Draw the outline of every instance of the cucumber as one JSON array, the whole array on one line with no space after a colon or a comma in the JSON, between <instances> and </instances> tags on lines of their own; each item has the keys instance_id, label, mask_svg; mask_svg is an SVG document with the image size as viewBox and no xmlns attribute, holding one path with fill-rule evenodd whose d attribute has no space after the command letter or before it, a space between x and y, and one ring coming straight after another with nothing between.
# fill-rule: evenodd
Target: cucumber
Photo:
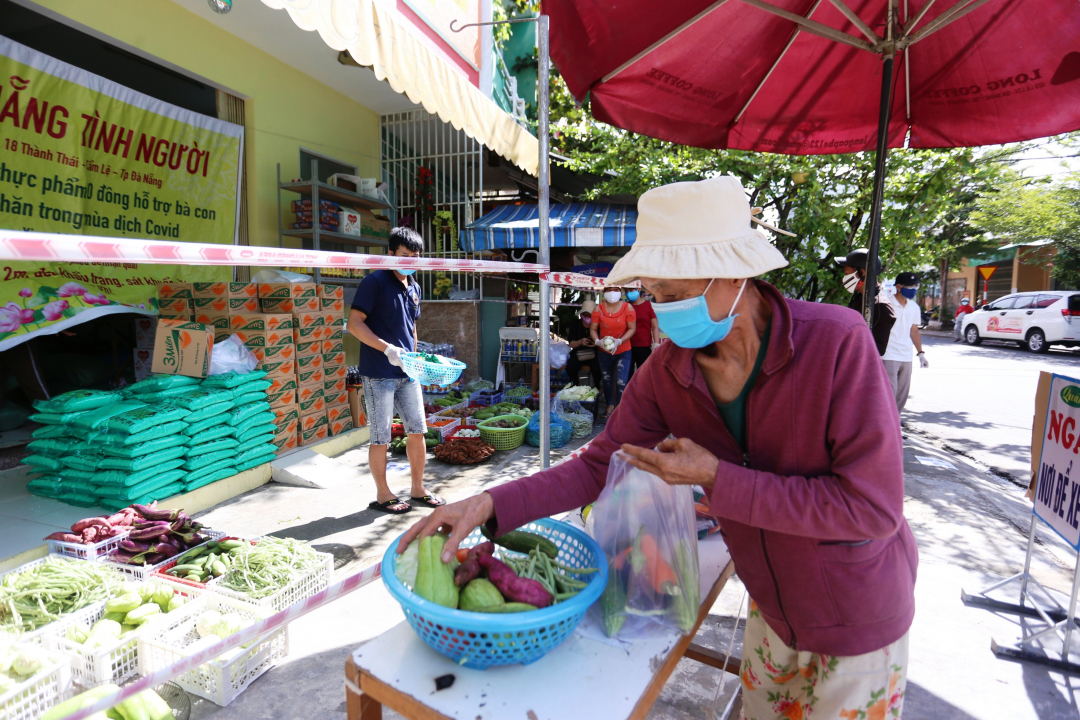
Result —
<instances>
[{"instance_id":1,"label":"cucumber","mask_svg":"<svg viewBox=\"0 0 1080 720\"><path fill-rule=\"evenodd\" d=\"M195 564L176 565L171 571L180 574L185 574L195 572L202 572L202 566Z\"/></svg>"},{"instance_id":2,"label":"cucumber","mask_svg":"<svg viewBox=\"0 0 1080 720\"><path fill-rule=\"evenodd\" d=\"M244 541L236 539L231 540L226 540L218 543L219 548L224 551L231 551L235 549L243 547Z\"/></svg>"},{"instance_id":3,"label":"cucumber","mask_svg":"<svg viewBox=\"0 0 1080 720\"><path fill-rule=\"evenodd\" d=\"M488 613L509 613L529 611L539 609L531 604L516 602L513 602L476 609L475 612Z\"/></svg>"},{"instance_id":4,"label":"cucumber","mask_svg":"<svg viewBox=\"0 0 1080 720\"><path fill-rule=\"evenodd\" d=\"M535 549L545 554L554 560L558 554L558 547L548 539L532 533L521 531L511 531L498 538L493 537L486 524L481 526L482 534L494 543L512 551L528 554L531 550Z\"/></svg>"},{"instance_id":5,"label":"cucumber","mask_svg":"<svg viewBox=\"0 0 1080 720\"><path fill-rule=\"evenodd\" d=\"M211 570L214 577L219 577L225 573L227 569L224 563L219 560L213 563Z\"/></svg>"}]
</instances>

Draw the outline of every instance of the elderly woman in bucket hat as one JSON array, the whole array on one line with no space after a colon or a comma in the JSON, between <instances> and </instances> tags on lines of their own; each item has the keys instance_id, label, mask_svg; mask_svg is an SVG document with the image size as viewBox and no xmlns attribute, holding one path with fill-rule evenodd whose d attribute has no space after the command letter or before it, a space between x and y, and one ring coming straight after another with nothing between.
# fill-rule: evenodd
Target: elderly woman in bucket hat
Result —
<instances>
[{"instance_id":1,"label":"elderly woman in bucket hat","mask_svg":"<svg viewBox=\"0 0 1080 720\"><path fill-rule=\"evenodd\" d=\"M449 527L445 560L472 529L485 522L498 535L533 520L594 502L603 488L611 454L621 448L635 465L671 483L702 486L719 523L739 575L751 595L743 654L744 718L843 718L900 716L905 686L908 632L913 617L917 548L903 514L902 449L898 415L874 341L860 314L847 308L785 299L772 285L752 278L787 264L781 254L751 224L751 214L742 185L732 176L658 187L640 197L636 245L609 273L612 284L638 279L652 296L660 327L670 338L639 371L604 430L581 457L439 509L413 527L402 542Z\"/></svg>"}]
</instances>

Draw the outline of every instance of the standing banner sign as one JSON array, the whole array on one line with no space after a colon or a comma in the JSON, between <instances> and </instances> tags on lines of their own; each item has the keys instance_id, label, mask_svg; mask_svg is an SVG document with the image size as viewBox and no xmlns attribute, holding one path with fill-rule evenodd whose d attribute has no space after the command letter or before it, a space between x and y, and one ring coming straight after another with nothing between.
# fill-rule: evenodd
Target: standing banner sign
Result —
<instances>
[{"instance_id":1,"label":"standing banner sign","mask_svg":"<svg viewBox=\"0 0 1080 720\"><path fill-rule=\"evenodd\" d=\"M1047 406L1035 492L1034 513L1075 550L1080 550L1080 381L1055 374L1052 378Z\"/></svg>"},{"instance_id":2,"label":"standing banner sign","mask_svg":"<svg viewBox=\"0 0 1080 720\"><path fill-rule=\"evenodd\" d=\"M239 217L238 206L243 127L167 104L50 57L0 35L0 229L222 244L235 243ZM157 287L160 283L231 280L230 268L107 262L8 262L0 266L0 352L37 334L54 333L78 323L115 312L157 313Z\"/></svg>"}]
</instances>

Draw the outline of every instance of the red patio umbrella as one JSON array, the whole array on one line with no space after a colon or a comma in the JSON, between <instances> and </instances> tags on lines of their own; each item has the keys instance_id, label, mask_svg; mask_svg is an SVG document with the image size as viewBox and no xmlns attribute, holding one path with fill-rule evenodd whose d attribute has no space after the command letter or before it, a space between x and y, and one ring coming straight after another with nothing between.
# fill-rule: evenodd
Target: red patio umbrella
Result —
<instances>
[{"instance_id":1,"label":"red patio umbrella","mask_svg":"<svg viewBox=\"0 0 1080 720\"><path fill-rule=\"evenodd\" d=\"M595 118L628 130L680 144L792 154L830 154L874 149L878 152L869 245L875 255L878 249L885 156L889 147L942 148L1015 142L1080 129L1080 3L1075 0L794 0L668 0L546 0L544 10L551 17L551 54L572 94L581 101L589 94ZM868 286L876 283L872 264L868 265ZM873 292L867 292L867 320L872 309Z\"/></svg>"}]
</instances>

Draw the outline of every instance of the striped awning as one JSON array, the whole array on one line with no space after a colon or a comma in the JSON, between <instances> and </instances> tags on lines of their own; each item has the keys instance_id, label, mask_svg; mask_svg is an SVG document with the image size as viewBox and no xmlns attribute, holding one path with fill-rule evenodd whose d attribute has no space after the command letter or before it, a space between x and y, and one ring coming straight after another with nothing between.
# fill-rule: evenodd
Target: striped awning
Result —
<instances>
[{"instance_id":1,"label":"striped awning","mask_svg":"<svg viewBox=\"0 0 1080 720\"><path fill-rule=\"evenodd\" d=\"M636 207L595 203L551 204L550 215L551 247L616 247L632 245L636 237ZM464 249L471 251L498 249L538 248L539 228L538 208L535 204L500 206L466 227L463 233Z\"/></svg>"}]
</instances>

